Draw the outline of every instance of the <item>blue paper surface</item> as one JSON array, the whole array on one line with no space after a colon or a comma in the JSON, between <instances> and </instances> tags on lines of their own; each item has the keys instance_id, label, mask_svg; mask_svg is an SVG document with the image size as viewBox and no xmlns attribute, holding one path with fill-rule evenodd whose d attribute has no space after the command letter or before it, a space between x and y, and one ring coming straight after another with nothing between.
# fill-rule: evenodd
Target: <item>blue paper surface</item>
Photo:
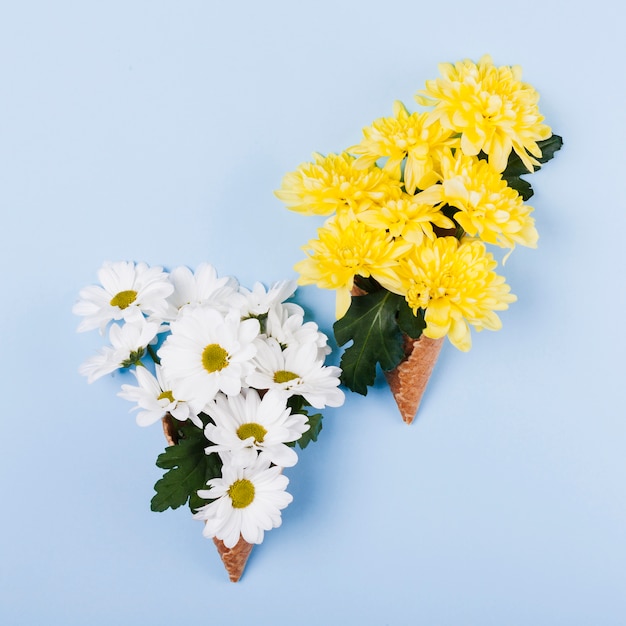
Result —
<instances>
[{"instance_id":1,"label":"blue paper surface","mask_svg":"<svg viewBox=\"0 0 626 626\"><path fill-rule=\"evenodd\" d=\"M513 7L485 2L308 2L7 2L0 10L0 258L4 281L0 333L2 383L0 490L4 495L0 525L0 623L7 625L236 624L619 625L626 619L626 421L624 417L625 332L623 148L625 134L622 26L607 0L577 10L535 1ZM541 93L540 109L566 146L532 181L539 249L515 249L503 271L519 301L503 314L503 331L474 334L474 348L465 355L446 343L414 425L403 424L382 377L366 398L351 394L343 408L326 410L322 435L287 472L294 501L283 513L283 524L255 548L240 583L229 583L216 551L187 510L154 514L148 506L159 471L153 463L165 445L159 426L138 428L129 403L115 396L124 375L108 376L89 386L76 369L102 343L96 333L76 334L72 305L104 260L136 260L170 268L208 261L246 286L297 277L292 268L321 221L290 213L273 194L283 175L316 152L336 152L359 141L362 127L389 113L396 98L413 110L413 94L438 73L437 63L479 57L489 52L497 65L522 65L524 78ZM326 333L332 332L334 295L308 286L298 296Z\"/></svg>"}]
</instances>

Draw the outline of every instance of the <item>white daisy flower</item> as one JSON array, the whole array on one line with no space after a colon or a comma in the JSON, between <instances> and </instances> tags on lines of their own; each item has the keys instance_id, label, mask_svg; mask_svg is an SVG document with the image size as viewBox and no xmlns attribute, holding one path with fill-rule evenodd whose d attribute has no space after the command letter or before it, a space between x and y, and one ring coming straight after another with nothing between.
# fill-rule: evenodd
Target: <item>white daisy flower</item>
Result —
<instances>
[{"instance_id":1,"label":"white daisy flower","mask_svg":"<svg viewBox=\"0 0 626 626\"><path fill-rule=\"evenodd\" d=\"M276 304L283 302L294 294L297 286L296 281L283 281L275 283L268 291L260 282L255 283L252 291L244 287L240 287L240 292L245 296L246 301L242 308L242 317L249 317L263 315L268 313L269 309Z\"/></svg>"},{"instance_id":2,"label":"white daisy flower","mask_svg":"<svg viewBox=\"0 0 626 626\"><path fill-rule=\"evenodd\" d=\"M190 407L186 402L175 399L171 390L171 386L166 381L160 366L156 364L155 368L156 378L146 367L138 367L132 371L138 381L138 386L123 384L118 396L138 404L130 411L139 410L136 417L137 424L141 426L148 426L160 420L168 414L180 421L184 421L189 418L201 428L203 423L196 416L191 414Z\"/></svg>"},{"instance_id":3,"label":"white daisy flower","mask_svg":"<svg viewBox=\"0 0 626 626\"><path fill-rule=\"evenodd\" d=\"M131 322L127 322L122 326L116 323L111 326L109 333L110 346L106 346L97 354L85 361L79 368L79 373L88 377L88 383L92 383L99 378L118 369L129 367L141 359L145 352L146 348L160 330L160 324L156 322L150 322L141 316Z\"/></svg>"},{"instance_id":4,"label":"white daisy flower","mask_svg":"<svg viewBox=\"0 0 626 626\"><path fill-rule=\"evenodd\" d=\"M108 323L113 320L129 320L138 318L141 314L161 316L166 312L166 299L172 292L174 287L168 280L167 274L163 272L161 267L149 267L146 263L120 262L105 262L98 272L98 276L101 286L95 285L84 288L79 292L79 300L72 309L73 313L84 317L78 328L79 332L90 330L97 328L103 333Z\"/></svg>"},{"instance_id":5,"label":"white daisy flower","mask_svg":"<svg viewBox=\"0 0 626 626\"><path fill-rule=\"evenodd\" d=\"M233 453L233 462L243 465L249 465L255 461L258 452L266 456L273 464L288 468L296 464L298 458L295 450L284 443L297 441L309 428L306 415L292 414L290 409L286 406L285 399L277 394L266 393L262 399L255 389L243 389L241 395L230 397L219 394L203 411L212 417L215 424L210 423L205 428L205 437L214 444L205 449L206 453L229 451Z\"/></svg>"},{"instance_id":6,"label":"white daisy flower","mask_svg":"<svg viewBox=\"0 0 626 626\"><path fill-rule=\"evenodd\" d=\"M215 309L206 306L191 309L171 324L171 332L159 350L163 372L171 383L174 397L185 398L196 414L221 391L228 395L236 395L240 393L244 379L253 367L251 360L257 351L254 342L259 332L259 322L255 319L241 320L238 311L233 311L225 316Z\"/></svg>"},{"instance_id":7,"label":"white daisy flower","mask_svg":"<svg viewBox=\"0 0 626 626\"><path fill-rule=\"evenodd\" d=\"M222 477L208 480L209 490L198 490L199 497L214 500L202 507L194 514L194 518L205 521L203 535L210 538L216 537L224 542L225 546L229 548L235 547L241 535L246 542L259 544L263 541L264 532L281 526L281 512L293 499L291 495L285 491L289 481L281 472L281 467L271 466L268 459L258 456L252 465L244 467L234 464L225 464L222 468Z\"/></svg>"},{"instance_id":8,"label":"white daisy flower","mask_svg":"<svg viewBox=\"0 0 626 626\"><path fill-rule=\"evenodd\" d=\"M319 409L329 406L334 407L341 406L344 401L344 393L338 388L341 369L334 366L324 366L318 355L318 347L314 344L295 345L288 347L283 351L275 339L269 337L266 341L257 341L257 354L255 358L256 369L246 379L247 384L252 387L277 391L288 397L295 395L303 396L310 405Z\"/></svg>"},{"instance_id":9,"label":"white daisy flower","mask_svg":"<svg viewBox=\"0 0 626 626\"><path fill-rule=\"evenodd\" d=\"M331 352L326 334L320 332L315 322L304 322L304 312L299 306L292 303L280 303L269 309L266 325L266 334L276 339L283 348L295 345L314 344L318 347L318 356L322 359Z\"/></svg>"},{"instance_id":10,"label":"white daisy flower","mask_svg":"<svg viewBox=\"0 0 626 626\"><path fill-rule=\"evenodd\" d=\"M217 272L213 266L207 263L201 263L193 274L189 268L182 266L174 269L170 274L169 279L175 289L168 299L169 310L167 319L175 320L180 309L188 306L192 307L208 304L226 314L230 309L243 307L246 301L245 296L238 292L239 286L237 280L231 277L218 278Z\"/></svg>"}]
</instances>

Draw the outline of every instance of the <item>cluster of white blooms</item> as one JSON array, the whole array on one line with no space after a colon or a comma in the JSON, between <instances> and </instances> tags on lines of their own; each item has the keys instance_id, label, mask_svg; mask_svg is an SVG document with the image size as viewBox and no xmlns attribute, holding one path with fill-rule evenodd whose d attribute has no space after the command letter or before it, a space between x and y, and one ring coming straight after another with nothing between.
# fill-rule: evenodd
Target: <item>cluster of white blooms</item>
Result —
<instances>
[{"instance_id":1,"label":"cluster of white blooms","mask_svg":"<svg viewBox=\"0 0 626 626\"><path fill-rule=\"evenodd\" d=\"M283 281L267 289L258 282L251 291L239 285L233 277L220 278L210 264L201 264L194 273L184 266L169 272L139 262L105 263L98 273L100 285L83 288L72 311L83 318L77 330L99 329L102 334L108 333L110 344L79 367L90 382L119 369L130 368L138 385L123 384L120 396L135 403L138 425L147 426L168 416L180 422L188 420L203 431L207 441L206 454L218 454L222 464L222 477L208 480L208 489L198 491L199 497L212 501L196 511L195 517L206 521L204 535L221 539L228 548L234 546L241 536L250 543L261 543L264 531L281 524L280 512L293 498L285 491L288 481L281 468L293 466L298 459L293 446L309 428L309 415L294 408L310 405L317 409L341 406L345 396L339 388L340 368L323 364L330 351L326 337L313 322L305 322L303 308L287 300L295 293L295 281Z\"/></svg>"}]
</instances>

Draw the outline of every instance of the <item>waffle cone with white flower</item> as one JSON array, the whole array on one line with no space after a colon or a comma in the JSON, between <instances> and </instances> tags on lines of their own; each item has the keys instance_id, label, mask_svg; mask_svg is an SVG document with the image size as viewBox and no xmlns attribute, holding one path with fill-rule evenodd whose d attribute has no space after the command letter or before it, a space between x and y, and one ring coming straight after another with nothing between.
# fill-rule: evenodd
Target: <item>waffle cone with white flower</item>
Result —
<instances>
[{"instance_id":1,"label":"waffle cone with white flower","mask_svg":"<svg viewBox=\"0 0 626 626\"><path fill-rule=\"evenodd\" d=\"M259 282L249 291L232 278L219 278L213 266L202 264L194 273L184 266L169 272L130 262L106 263L99 273L101 285L83 289L73 311L84 318L78 330L100 329L112 342L80 367L90 383L107 374L118 372L135 384L123 383L118 395L134 403L139 426L148 426L161 420L168 446L155 463L166 472L156 484L150 507L156 512L188 505L194 518L204 522L203 535L213 539L231 581L239 581L253 545L262 543L265 532L282 525L281 512L294 498L286 491L289 481L284 471L297 463L296 447L302 449L319 436L323 416L315 410L343 404L339 367L324 365L330 350L326 337L312 321L305 322L303 308L288 300L295 292L295 282L283 281L266 290Z\"/></svg>"},{"instance_id":2,"label":"waffle cone with white flower","mask_svg":"<svg viewBox=\"0 0 626 626\"><path fill-rule=\"evenodd\" d=\"M248 559L251 553L254 544L248 542L240 535L238 542L232 547L227 547L224 542L216 537L213 537L214 544L229 576L230 582L238 582L243 574ZM164 434L169 446L173 446L177 444L177 436L171 415L168 414L162 418Z\"/></svg>"},{"instance_id":3,"label":"waffle cone with white flower","mask_svg":"<svg viewBox=\"0 0 626 626\"><path fill-rule=\"evenodd\" d=\"M231 548L226 547L223 541L214 537L213 541L229 576L230 582L238 582L242 575L254 544L248 543L241 537L235 546Z\"/></svg>"},{"instance_id":4,"label":"waffle cone with white flower","mask_svg":"<svg viewBox=\"0 0 626 626\"><path fill-rule=\"evenodd\" d=\"M337 154L314 154L313 160L286 174L276 195L290 210L306 215L328 217L304 248L305 258L296 264L300 283L336 291L335 339L345 348L341 362L343 384L363 396L375 382L379 368L385 372L405 422L412 422L445 336L461 352L471 349L471 330L499 330L502 324L498 314L516 300L504 278L496 273L498 262L488 246L504 251L505 260L516 246L537 247L538 235L528 201L534 193L524 176L534 173L560 149L563 140L546 125L538 107L539 93L522 80L519 66L496 66L487 54L477 62L440 63L441 78L429 80L414 98L425 109L412 112L398 100L391 107L392 115L379 118L363 129L361 141Z\"/></svg>"}]
</instances>

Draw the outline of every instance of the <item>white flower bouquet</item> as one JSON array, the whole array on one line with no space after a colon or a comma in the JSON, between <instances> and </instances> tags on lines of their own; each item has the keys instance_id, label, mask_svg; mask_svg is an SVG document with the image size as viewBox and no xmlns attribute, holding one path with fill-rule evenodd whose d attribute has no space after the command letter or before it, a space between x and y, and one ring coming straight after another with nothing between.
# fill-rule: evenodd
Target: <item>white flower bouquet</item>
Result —
<instances>
[{"instance_id":1,"label":"white flower bouquet","mask_svg":"<svg viewBox=\"0 0 626 626\"><path fill-rule=\"evenodd\" d=\"M283 281L267 289L257 282L251 291L239 285L233 277L220 277L212 266L204 263L193 273L185 266L169 272L138 262L105 263L98 273L100 284L83 288L72 311L83 318L78 331L97 329L108 336L110 344L82 364L79 370L90 382L121 369L131 371L137 384L122 384L119 395L135 404L137 424L145 427L161 420L169 446L157 457L156 465L166 471L156 485L150 508L158 512L188 504L195 519L205 521L203 534L214 540L232 582L239 581L253 545L263 542L264 532L281 525L281 512L292 500L283 470L297 463L296 449L316 440L322 427L322 414L311 410L342 405L345 397L339 386L341 369L324 364L330 350L326 337L312 321L305 322L303 308L288 300L295 292L295 282Z\"/></svg>"}]
</instances>

